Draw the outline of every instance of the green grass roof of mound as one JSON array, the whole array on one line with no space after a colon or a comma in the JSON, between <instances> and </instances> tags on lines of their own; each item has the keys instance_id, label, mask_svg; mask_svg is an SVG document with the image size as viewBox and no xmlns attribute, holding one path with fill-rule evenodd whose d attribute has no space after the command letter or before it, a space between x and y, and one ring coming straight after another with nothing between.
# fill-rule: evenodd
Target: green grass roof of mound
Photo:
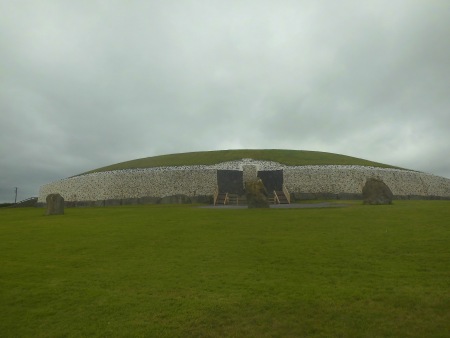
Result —
<instances>
[{"instance_id":1,"label":"green grass roof of mound","mask_svg":"<svg viewBox=\"0 0 450 338\"><path fill-rule=\"evenodd\" d=\"M213 151L193 152L163 155L132 160L111 165L99 168L85 173L88 173L128 169L176 166L205 165L209 165L246 158L250 158L256 160L261 160L272 161L291 166L316 165L351 165L370 166L386 168L396 168L392 166L349 156L331 153L314 151L294 150L278 150L274 149L266 150L258 150L247 149L243 150L227 150Z\"/></svg>"}]
</instances>

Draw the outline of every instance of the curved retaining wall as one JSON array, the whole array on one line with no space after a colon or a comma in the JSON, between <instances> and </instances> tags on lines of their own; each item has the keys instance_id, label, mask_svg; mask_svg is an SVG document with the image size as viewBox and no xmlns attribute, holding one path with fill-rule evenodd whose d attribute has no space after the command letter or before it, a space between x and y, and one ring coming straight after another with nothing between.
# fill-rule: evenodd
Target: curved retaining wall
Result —
<instances>
[{"instance_id":1,"label":"curved retaining wall","mask_svg":"<svg viewBox=\"0 0 450 338\"><path fill-rule=\"evenodd\" d=\"M395 169L355 166L307 166L303 167L288 167L284 169L284 183L289 191L297 195L311 196L318 195L341 195L346 196L357 195L361 195L363 186L368 178L378 178L385 182L397 199L402 198L445 198L450 199L450 179L444 178L429 174L412 171Z\"/></svg>"},{"instance_id":2,"label":"curved retaining wall","mask_svg":"<svg viewBox=\"0 0 450 338\"><path fill-rule=\"evenodd\" d=\"M363 187L367 178L375 177L384 181L389 187L396 198L435 198L450 199L450 179L429 174L406 170L356 166L286 166L273 162L245 159L241 161L227 162L212 166L197 166L154 168L122 170L88 174L69 178L47 184L40 188L38 203L45 203L46 196L51 193L58 193L62 195L66 202L72 203L105 205L107 201L115 201L108 204L155 203L168 196L177 196L184 195L195 201L207 201L213 194L217 185L217 170L223 169L232 170L246 170L251 166L255 166L257 170L283 170L284 184L296 199L324 197L343 198L360 198Z\"/></svg>"},{"instance_id":3,"label":"curved retaining wall","mask_svg":"<svg viewBox=\"0 0 450 338\"><path fill-rule=\"evenodd\" d=\"M192 197L212 195L217 183L217 170L212 169L194 170L144 170L122 170L96 173L73 177L47 184L41 187L39 195L38 203L45 203L46 196L51 193L60 193L66 202L111 201L118 201L130 199L142 199L142 201L128 201L128 203L155 202L155 198L159 198L167 196L184 195Z\"/></svg>"}]
</instances>

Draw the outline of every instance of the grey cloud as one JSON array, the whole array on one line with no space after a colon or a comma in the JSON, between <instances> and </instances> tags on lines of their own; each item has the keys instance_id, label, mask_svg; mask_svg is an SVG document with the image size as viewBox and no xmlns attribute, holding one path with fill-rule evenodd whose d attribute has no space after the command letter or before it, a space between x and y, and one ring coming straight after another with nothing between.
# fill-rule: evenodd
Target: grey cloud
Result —
<instances>
[{"instance_id":1,"label":"grey cloud","mask_svg":"<svg viewBox=\"0 0 450 338\"><path fill-rule=\"evenodd\" d=\"M0 200L10 200L11 187L20 186L24 194L35 195L39 186L50 181L116 162L167 153L230 148L289 148L336 152L450 177L448 150L450 55L448 12L448 1L320 1L310 2L288 1L149 1L145 2L39 1L8 2L0 0L0 66L0 174Z\"/></svg>"}]
</instances>

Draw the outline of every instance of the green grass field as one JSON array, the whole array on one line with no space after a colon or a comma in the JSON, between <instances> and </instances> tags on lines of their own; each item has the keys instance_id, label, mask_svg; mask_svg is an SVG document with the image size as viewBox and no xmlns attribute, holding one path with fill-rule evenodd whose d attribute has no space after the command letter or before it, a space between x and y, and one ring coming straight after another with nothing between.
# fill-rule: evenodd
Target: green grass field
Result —
<instances>
[{"instance_id":1,"label":"green grass field","mask_svg":"<svg viewBox=\"0 0 450 338\"><path fill-rule=\"evenodd\" d=\"M265 160L278 162L287 165L354 165L395 168L389 165L339 154L313 151L268 149L262 150L247 149L243 150L231 150L211 151L170 154L133 160L119 163L96 169L87 173L124 169L172 166L197 165L211 165L223 162L243 159L244 158L251 158L255 160Z\"/></svg>"},{"instance_id":2,"label":"green grass field","mask_svg":"<svg viewBox=\"0 0 450 338\"><path fill-rule=\"evenodd\" d=\"M319 209L216 210L198 208L194 206L133 206L67 209L64 216L44 216L44 209L0 209L0 337L325 337L450 337L450 201L397 201L391 206L364 206L357 202L349 202L350 207Z\"/></svg>"}]
</instances>

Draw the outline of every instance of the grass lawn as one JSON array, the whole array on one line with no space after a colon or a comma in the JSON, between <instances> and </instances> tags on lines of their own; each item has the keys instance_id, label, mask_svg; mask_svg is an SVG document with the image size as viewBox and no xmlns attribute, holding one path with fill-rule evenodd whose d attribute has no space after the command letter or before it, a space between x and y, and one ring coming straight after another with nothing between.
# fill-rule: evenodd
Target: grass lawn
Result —
<instances>
[{"instance_id":1,"label":"grass lawn","mask_svg":"<svg viewBox=\"0 0 450 338\"><path fill-rule=\"evenodd\" d=\"M0 337L11 337L302 337L450 337L450 201L396 201L392 206L364 206L357 202L346 208L311 209L227 210L205 209L188 206L133 206L67 209L64 216L43 216L44 209L0 209Z\"/></svg>"}]
</instances>

